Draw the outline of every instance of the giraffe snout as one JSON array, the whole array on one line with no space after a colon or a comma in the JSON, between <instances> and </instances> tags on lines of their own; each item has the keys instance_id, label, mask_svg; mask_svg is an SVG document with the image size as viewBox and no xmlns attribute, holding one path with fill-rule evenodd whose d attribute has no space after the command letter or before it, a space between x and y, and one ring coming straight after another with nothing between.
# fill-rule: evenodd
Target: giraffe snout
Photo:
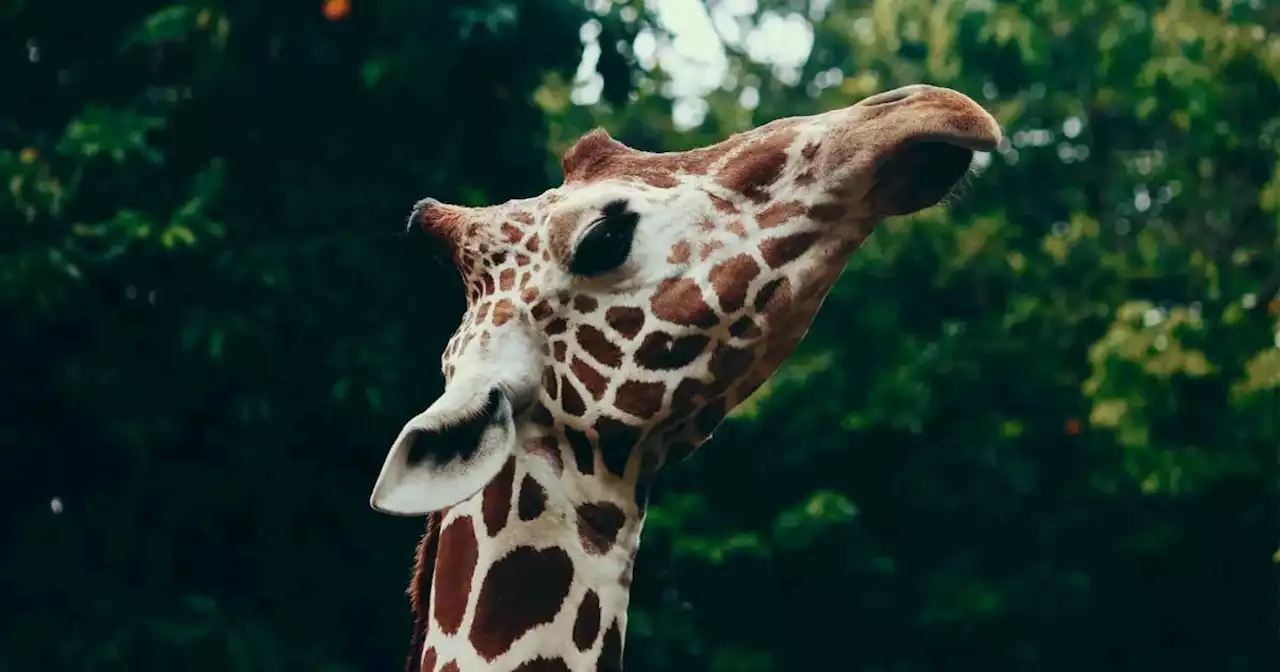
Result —
<instances>
[{"instance_id":1,"label":"giraffe snout","mask_svg":"<svg viewBox=\"0 0 1280 672\"><path fill-rule=\"evenodd\" d=\"M828 114L832 128L826 150L819 160L825 172L836 180L838 190L860 206L851 206L876 218L907 214L933 205L947 198L968 173L974 152L995 150L1003 138L1000 126L991 114L971 98L954 90L918 83L873 95L848 108Z\"/></svg>"},{"instance_id":2,"label":"giraffe snout","mask_svg":"<svg viewBox=\"0 0 1280 672\"><path fill-rule=\"evenodd\" d=\"M873 95L856 104L853 109L871 113L902 129L910 140L931 140L954 145L973 151L993 151L1001 141L1002 131L994 117L970 97L951 89L923 84L915 84Z\"/></svg>"}]
</instances>

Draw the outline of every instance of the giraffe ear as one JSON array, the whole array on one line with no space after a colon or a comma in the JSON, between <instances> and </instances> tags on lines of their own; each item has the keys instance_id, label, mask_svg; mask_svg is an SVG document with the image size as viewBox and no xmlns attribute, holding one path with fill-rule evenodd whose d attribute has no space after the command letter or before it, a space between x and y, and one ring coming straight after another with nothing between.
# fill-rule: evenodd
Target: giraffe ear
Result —
<instances>
[{"instance_id":1,"label":"giraffe ear","mask_svg":"<svg viewBox=\"0 0 1280 672\"><path fill-rule=\"evenodd\" d=\"M501 388L479 385L454 384L430 407L405 425L387 456L370 498L370 506L380 512L398 515L422 515L454 505L479 492L501 469L514 449L516 438L511 402Z\"/></svg>"}]
</instances>

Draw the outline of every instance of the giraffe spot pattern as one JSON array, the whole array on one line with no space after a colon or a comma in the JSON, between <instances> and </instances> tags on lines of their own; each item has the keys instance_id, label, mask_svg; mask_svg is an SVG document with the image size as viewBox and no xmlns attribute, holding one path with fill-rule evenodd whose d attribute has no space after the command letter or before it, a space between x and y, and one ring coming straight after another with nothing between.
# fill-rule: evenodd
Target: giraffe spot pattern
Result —
<instances>
[{"instance_id":1,"label":"giraffe spot pattern","mask_svg":"<svg viewBox=\"0 0 1280 672\"><path fill-rule=\"evenodd\" d=\"M605 333L592 325L581 325L576 331L576 336L579 344L586 352L603 365L615 368L621 366L623 354L621 349L611 341Z\"/></svg>"},{"instance_id":2,"label":"giraffe spot pattern","mask_svg":"<svg viewBox=\"0 0 1280 672\"><path fill-rule=\"evenodd\" d=\"M752 317L748 315L744 315L730 325L729 331L731 335L737 338L753 338L759 336L759 330L756 326Z\"/></svg>"},{"instance_id":3,"label":"giraffe spot pattern","mask_svg":"<svg viewBox=\"0 0 1280 672\"><path fill-rule=\"evenodd\" d=\"M774 280L762 287L754 302L754 307L759 315L763 317L767 324L771 321L783 321L791 310L792 292L789 280L785 277Z\"/></svg>"},{"instance_id":4,"label":"giraffe spot pattern","mask_svg":"<svg viewBox=\"0 0 1280 672\"><path fill-rule=\"evenodd\" d=\"M684 378L677 386L673 393L671 406L672 416L677 419L683 419L692 414L698 407L697 396L710 396L706 384L699 380L692 378Z\"/></svg>"},{"instance_id":5,"label":"giraffe spot pattern","mask_svg":"<svg viewBox=\"0 0 1280 672\"><path fill-rule=\"evenodd\" d=\"M594 473L594 453L589 439L584 433L570 427L565 427L565 435L575 459L575 463L579 472L584 475L590 475Z\"/></svg>"},{"instance_id":6,"label":"giraffe spot pattern","mask_svg":"<svg viewBox=\"0 0 1280 672\"><path fill-rule=\"evenodd\" d=\"M666 389L666 385L661 382L651 382L632 380L627 380L620 385L616 393L614 405L619 409L641 419L649 419L655 416L661 409L662 404Z\"/></svg>"},{"instance_id":7,"label":"giraffe spot pattern","mask_svg":"<svg viewBox=\"0 0 1280 672\"><path fill-rule=\"evenodd\" d=\"M563 658L551 658L540 657L525 662L514 668L513 672L572 672Z\"/></svg>"},{"instance_id":8,"label":"giraffe spot pattern","mask_svg":"<svg viewBox=\"0 0 1280 672\"><path fill-rule=\"evenodd\" d=\"M602 613L598 596L593 590L587 590L578 608L574 623L572 637L575 645L579 651L588 651L594 644L600 629Z\"/></svg>"},{"instance_id":9,"label":"giraffe spot pattern","mask_svg":"<svg viewBox=\"0 0 1280 672\"><path fill-rule=\"evenodd\" d=\"M482 497L482 516L487 533L491 538L503 529L509 516L512 494L515 465L515 456L510 456L499 473L484 489Z\"/></svg>"},{"instance_id":10,"label":"giraffe spot pattern","mask_svg":"<svg viewBox=\"0 0 1280 672\"><path fill-rule=\"evenodd\" d=\"M493 325L496 327L504 324L514 317L514 306L510 299L505 298L498 301L493 308Z\"/></svg>"},{"instance_id":11,"label":"giraffe spot pattern","mask_svg":"<svg viewBox=\"0 0 1280 672\"><path fill-rule=\"evenodd\" d=\"M437 660L437 654L433 647L428 647L422 656L421 667L422 672L435 672L435 667Z\"/></svg>"},{"instance_id":12,"label":"giraffe spot pattern","mask_svg":"<svg viewBox=\"0 0 1280 672\"><path fill-rule=\"evenodd\" d=\"M554 368L550 366L546 366L543 371L542 378L543 389L546 391L550 399L554 401L558 396L558 379L555 373Z\"/></svg>"},{"instance_id":13,"label":"giraffe spot pattern","mask_svg":"<svg viewBox=\"0 0 1280 672\"><path fill-rule=\"evenodd\" d=\"M600 555L609 551L616 542L617 535L625 521L625 514L616 504L602 501L579 505L576 510L577 516L579 537L583 547L589 554Z\"/></svg>"},{"instance_id":14,"label":"giraffe spot pattern","mask_svg":"<svg viewBox=\"0 0 1280 672\"><path fill-rule=\"evenodd\" d=\"M713 378L713 386L719 391L726 389L739 377L746 374L753 361L753 356L749 351L725 344L715 350L707 367Z\"/></svg>"},{"instance_id":15,"label":"giraffe spot pattern","mask_svg":"<svg viewBox=\"0 0 1280 672\"><path fill-rule=\"evenodd\" d=\"M609 308L605 314L605 319L608 324L623 337L629 340L634 339L642 329L645 321L645 314L643 310L635 307L618 306Z\"/></svg>"},{"instance_id":16,"label":"giraffe spot pattern","mask_svg":"<svg viewBox=\"0 0 1280 672\"><path fill-rule=\"evenodd\" d=\"M560 362L564 362L567 355L567 344L563 341L556 341L553 345L553 355L556 360Z\"/></svg>"},{"instance_id":17,"label":"giraffe spot pattern","mask_svg":"<svg viewBox=\"0 0 1280 672\"><path fill-rule=\"evenodd\" d=\"M597 668L598 672L622 672L622 646L621 631L618 621L614 620L604 637L601 655Z\"/></svg>"},{"instance_id":18,"label":"giraffe spot pattern","mask_svg":"<svg viewBox=\"0 0 1280 672\"><path fill-rule=\"evenodd\" d=\"M545 319L551 315L553 311L549 303L545 300L540 301L531 308L531 314L535 319L540 321Z\"/></svg>"},{"instance_id":19,"label":"giraffe spot pattern","mask_svg":"<svg viewBox=\"0 0 1280 672\"><path fill-rule=\"evenodd\" d=\"M586 409L585 404L580 394L567 377L561 376L561 407L564 412L572 416L580 417L585 414Z\"/></svg>"},{"instance_id":20,"label":"giraffe spot pattern","mask_svg":"<svg viewBox=\"0 0 1280 672\"><path fill-rule=\"evenodd\" d=\"M516 270L509 268L504 270L500 273L499 280L499 288L503 291L508 291L514 288L516 276Z\"/></svg>"},{"instance_id":21,"label":"giraffe spot pattern","mask_svg":"<svg viewBox=\"0 0 1280 672\"><path fill-rule=\"evenodd\" d=\"M434 584L435 597L433 615L436 623L445 635L454 635L461 625L465 612L478 557L478 550L475 527L471 517L465 516L455 520L441 532Z\"/></svg>"},{"instance_id":22,"label":"giraffe spot pattern","mask_svg":"<svg viewBox=\"0 0 1280 672\"><path fill-rule=\"evenodd\" d=\"M539 550L531 546L519 546L494 562L484 578L477 600L469 639L476 652L487 661L491 661L508 650L517 639L539 625L551 622L563 607L573 576L573 563L565 549L554 547Z\"/></svg>"},{"instance_id":23,"label":"giraffe spot pattern","mask_svg":"<svg viewBox=\"0 0 1280 672\"><path fill-rule=\"evenodd\" d=\"M740 214L739 208L732 202L712 194L707 194L713 205L716 211L725 214Z\"/></svg>"},{"instance_id":24,"label":"giraffe spot pattern","mask_svg":"<svg viewBox=\"0 0 1280 672\"><path fill-rule=\"evenodd\" d=\"M808 216L815 221L828 224L836 223L842 220L847 213L848 207L837 203L822 203L810 207L808 211Z\"/></svg>"},{"instance_id":25,"label":"giraffe spot pattern","mask_svg":"<svg viewBox=\"0 0 1280 672\"><path fill-rule=\"evenodd\" d=\"M789 235L765 239L758 246L765 261L771 268L775 269L798 258L818 240L820 234L815 231L805 231Z\"/></svg>"},{"instance_id":26,"label":"giraffe spot pattern","mask_svg":"<svg viewBox=\"0 0 1280 672\"><path fill-rule=\"evenodd\" d=\"M647 334L635 352L634 359L641 368L656 371L674 370L692 363L703 351L710 342L709 337L699 334L689 335L675 338L664 332L655 331Z\"/></svg>"},{"instance_id":27,"label":"giraffe spot pattern","mask_svg":"<svg viewBox=\"0 0 1280 672\"><path fill-rule=\"evenodd\" d=\"M776 227L806 213L807 209L804 204L794 201L785 201L772 204L757 214L757 221L760 227L764 229Z\"/></svg>"},{"instance_id":28,"label":"giraffe spot pattern","mask_svg":"<svg viewBox=\"0 0 1280 672\"><path fill-rule=\"evenodd\" d=\"M623 477L626 465L632 449L639 441L641 434L639 429L607 416L603 416L596 421L595 426L599 439L602 460L607 470L619 477Z\"/></svg>"},{"instance_id":29,"label":"giraffe spot pattern","mask_svg":"<svg viewBox=\"0 0 1280 672\"><path fill-rule=\"evenodd\" d=\"M455 661L450 660L443 665L438 672L460 672L460 669L458 665Z\"/></svg>"},{"instance_id":30,"label":"giraffe spot pattern","mask_svg":"<svg viewBox=\"0 0 1280 672\"><path fill-rule=\"evenodd\" d=\"M725 311L732 313L741 309L745 303L749 284L760 272L759 264L748 254L743 253L735 256L715 266L708 275L713 290L719 298L721 307Z\"/></svg>"},{"instance_id":31,"label":"giraffe spot pattern","mask_svg":"<svg viewBox=\"0 0 1280 672\"><path fill-rule=\"evenodd\" d=\"M701 247L699 257L701 261L706 261L717 251L724 248L724 246L722 242L718 240L712 240Z\"/></svg>"},{"instance_id":32,"label":"giraffe spot pattern","mask_svg":"<svg viewBox=\"0 0 1280 672\"><path fill-rule=\"evenodd\" d=\"M794 138L796 133L790 131L774 132L754 145L745 148L722 171L716 180L720 185L737 192L754 202L765 202L768 198L768 189L781 175L787 164L786 150Z\"/></svg>"},{"instance_id":33,"label":"giraffe spot pattern","mask_svg":"<svg viewBox=\"0 0 1280 672\"><path fill-rule=\"evenodd\" d=\"M594 311L598 306L598 302L595 298L588 295L577 295L573 301L573 308L580 313L588 314Z\"/></svg>"},{"instance_id":34,"label":"giraffe spot pattern","mask_svg":"<svg viewBox=\"0 0 1280 672\"><path fill-rule=\"evenodd\" d=\"M675 243L672 247L668 255L667 262L674 264L687 264L691 258L691 247L688 241L681 240Z\"/></svg>"},{"instance_id":35,"label":"giraffe spot pattern","mask_svg":"<svg viewBox=\"0 0 1280 672\"><path fill-rule=\"evenodd\" d=\"M701 289L693 278L682 277L663 280L658 286L651 299L651 311L657 319L683 326L691 326L707 329L717 324L717 317L705 300Z\"/></svg>"},{"instance_id":36,"label":"giraffe spot pattern","mask_svg":"<svg viewBox=\"0 0 1280 672\"><path fill-rule=\"evenodd\" d=\"M518 499L517 508L520 519L527 522L535 519L545 511L547 495L542 485L530 475L526 474L521 484Z\"/></svg>"},{"instance_id":37,"label":"giraffe spot pattern","mask_svg":"<svg viewBox=\"0 0 1280 672\"><path fill-rule=\"evenodd\" d=\"M601 373L581 359L575 356L571 360L570 369L574 375L584 386L593 399L600 402L608 388L608 381Z\"/></svg>"}]
</instances>

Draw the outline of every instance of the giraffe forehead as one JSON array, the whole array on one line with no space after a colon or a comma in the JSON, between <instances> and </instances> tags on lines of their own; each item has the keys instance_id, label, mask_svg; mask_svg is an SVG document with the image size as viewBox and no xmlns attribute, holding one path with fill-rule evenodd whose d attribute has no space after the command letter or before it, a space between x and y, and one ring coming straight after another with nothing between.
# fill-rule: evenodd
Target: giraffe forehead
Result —
<instances>
[{"instance_id":1,"label":"giraffe forehead","mask_svg":"<svg viewBox=\"0 0 1280 672\"><path fill-rule=\"evenodd\" d=\"M725 190L742 194L759 204L767 200L761 188L775 181L796 157L804 164L813 158L810 145L805 152L795 152L797 140L808 140L820 127L801 123L800 119L778 120L707 147L668 153L649 153L630 149L611 140L603 144L597 135L585 136L571 152L578 154L564 184L531 198L514 199L498 205L470 209L465 246L476 247L477 241L513 244L533 230L552 242L554 251L565 252L589 214L612 200L625 200L641 209L646 205L664 205L683 196L696 195L709 202L715 202L717 193Z\"/></svg>"}]
</instances>

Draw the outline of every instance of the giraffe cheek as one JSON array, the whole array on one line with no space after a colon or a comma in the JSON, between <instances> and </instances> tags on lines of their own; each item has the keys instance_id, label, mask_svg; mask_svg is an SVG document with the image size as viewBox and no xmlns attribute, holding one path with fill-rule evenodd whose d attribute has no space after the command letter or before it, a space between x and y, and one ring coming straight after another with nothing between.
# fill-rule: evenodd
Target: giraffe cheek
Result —
<instances>
[{"instance_id":1,"label":"giraffe cheek","mask_svg":"<svg viewBox=\"0 0 1280 672\"><path fill-rule=\"evenodd\" d=\"M721 308L728 313L735 313L744 306L747 296L747 289L752 280L760 273L759 264L747 254L739 254L714 267L709 274L711 284L720 301Z\"/></svg>"},{"instance_id":2,"label":"giraffe cheek","mask_svg":"<svg viewBox=\"0 0 1280 672\"><path fill-rule=\"evenodd\" d=\"M718 322L718 318L705 299L702 291L695 281L689 278L667 279L657 287L651 301L652 314L658 319L682 326L692 326L707 330Z\"/></svg>"}]
</instances>

